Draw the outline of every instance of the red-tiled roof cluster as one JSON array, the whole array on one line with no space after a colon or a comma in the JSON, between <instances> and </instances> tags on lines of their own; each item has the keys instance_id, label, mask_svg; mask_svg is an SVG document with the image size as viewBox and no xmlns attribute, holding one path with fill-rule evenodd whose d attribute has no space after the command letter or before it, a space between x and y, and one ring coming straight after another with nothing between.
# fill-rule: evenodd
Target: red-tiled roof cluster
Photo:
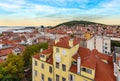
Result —
<instances>
[{"instance_id":1,"label":"red-tiled roof cluster","mask_svg":"<svg viewBox=\"0 0 120 81\"><path fill-rule=\"evenodd\" d=\"M22 54L25 50L25 46L22 45L12 44L11 47L6 48L2 49L0 49L0 56L6 56L11 53L13 52L11 51L15 48L19 48L22 49Z\"/></svg>"},{"instance_id":2,"label":"red-tiled roof cluster","mask_svg":"<svg viewBox=\"0 0 120 81\"><path fill-rule=\"evenodd\" d=\"M113 67L112 56L108 56L104 54L100 53L96 50L91 51L87 48L84 48L80 47L78 51L78 53L73 56L73 57L76 61L79 55L81 58L81 66L87 67L95 70L95 76L94 80L97 81L116 81L116 76L115 78L114 74L113 70L114 72ZM76 73L77 73L77 65L72 65L70 69L71 72ZM107 63L103 62L102 60L105 60L109 62Z\"/></svg>"},{"instance_id":3,"label":"red-tiled roof cluster","mask_svg":"<svg viewBox=\"0 0 120 81\"><path fill-rule=\"evenodd\" d=\"M12 53L12 47L4 49L2 49L0 51L0 56L5 56L11 53Z\"/></svg>"}]
</instances>

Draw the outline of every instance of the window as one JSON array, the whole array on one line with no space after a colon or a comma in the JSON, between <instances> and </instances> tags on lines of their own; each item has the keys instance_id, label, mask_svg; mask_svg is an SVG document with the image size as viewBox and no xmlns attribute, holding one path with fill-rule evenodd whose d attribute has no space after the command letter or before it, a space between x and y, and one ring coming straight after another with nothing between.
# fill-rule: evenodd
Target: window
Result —
<instances>
[{"instance_id":1,"label":"window","mask_svg":"<svg viewBox=\"0 0 120 81\"><path fill-rule=\"evenodd\" d=\"M63 76L62 81L66 81L66 77L65 79Z\"/></svg>"},{"instance_id":2,"label":"window","mask_svg":"<svg viewBox=\"0 0 120 81\"><path fill-rule=\"evenodd\" d=\"M62 70L65 71L66 71L66 65L62 64Z\"/></svg>"},{"instance_id":3,"label":"window","mask_svg":"<svg viewBox=\"0 0 120 81\"><path fill-rule=\"evenodd\" d=\"M60 52L59 51L59 48L56 48L56 53Z\"/></svg>"},{"instance_id":4,"label":"window","mask_svg":"<svg viewBox=\"0 0 120 81\"><path fill-rule=\"evenodd\" d=\"M86 72L86 68L82 68L81 67L82 71Z\"/></svg>"},{"instance_id":5,"label":"window","mask_svg":"<svg viewBox=\"0 0 120 81\"><path fill-rule=\"evenodd\" d=\"M60 63L56 62L56 68L59 68L59 64Z\"/></svg>"},{"instance_id":6,"label":"window","mask_svg":"<svg viewBox=\"0 0 120 81\"><path fill-rule=\"evenodd\" d=\"M44 74L41 74L41 80L44 81Z\"/></svg>"},{"instance_id":7,"label":"window","mask_svg":"<svg viewBox=\"0 0 120 81\"><path fill-rule=\"evenodd\" d=\"M72 62L73 65L77 65L77 62L75 61Z\"/></svg>"},{"instance_id":8,"label":"window","mask_svg":"<svg viewBox=\"0 0 120 81\"><path fill-rule=\"evenodd\" d=\"M107 49L107 47L104 48Z\"/></svg>"},{"instance_id":9,"label":"window","mask_svg":"<svg viewBox=\"0 0 120 81\"><path fill-rule=\"evenodd\" d=\"M92 74L92 70L88 69L87 68L87 73Z\"/></svg>"},{"instance_id":10,"label":"window","mask_svg":"<svg viewBox=\"0 0 120 81\"><path fill-rule=\"evenodd\" d=\"M107 51L104 52L107 53Z\"/></svg>"},{"instance_id":11,"label":"window","mask_svg":"<svg viewBox=\"0 0 120 81\"><path fill-rule=\"evenodd\" d=\"M81 70L90 74L92 74L92 70L84 68L81 68Z\"/></svg>"},{"instance_id":12,"label":"window","mask_svg":"<svg viewBox=\"0 0 120 81\"><path fill-rule=\"evenodd\" d=\"M41 53L40 57L44 58L44 55L42 54Z\"/></svg>"},{"instance_id":13,"label":"window","mask_svg":"<svg viewBox=\"0 0 120 81\"><path fill-rule=\"evenodd\" d=\"M48 81L52 81L52 77L51 79L49 76Z\"/></svg>"},{"instance_id":14,"label":"window","mask_svg":"<svg viewBox=\"0 0 120 81\"><path fill-rule=\"evenodd\" d=\"M69 81L74 81L74 76L70 74L69 79Z\"/></svg>"},{"instance_id":15,"label":"window","mask_svg":"<svg viewBox=\"0 0 120 81\"><path fill-rule=\"evenodd\" d=\"M37 61L35 61L35 66L37 66Z\"/></svg>"},{"instance_id":16,"label":"window","mask_svg":"<svg viewBox=\"0 0 120 81\"><path fill-rule=\"evenodd\" d=\"M35 76L37 76L37 70L33 71L35 72Z\"/></svg>"},{"instance_id":17,"label":"window","mask_svg":"<svg viewBox=\"0 0 120 81\"><path fill-rule=\"evenodd\" d=\"M104 44L107 45L107 43Z\"/></svg>"},{"instance_id":18,"label":"window","mask_svg":"<svg viewBox=\"0 0 120 81\"><path fill-rule=\"evenodd\" d=\"M49 72L52 73L52 68L53 67L49 66Z\"/></svg>"},{"instance_id":19,"label":"window","mask_svg":"<svg viewBox=\"0 0 120 81\"><path fill-rule=\"evenodd\" d=\"M59 75L56 75L56 81L61 81L59 79Z\"/></svg>"},{"instance_id":20,"label":"window","mask_svg":"<svg viewBox=\"0 0 120 81\"><path fill-rule=\"evenodd\" d=\"M44 64L42 62L41 67L43 70L44 68Z\"/></svg>"}]
</instances>

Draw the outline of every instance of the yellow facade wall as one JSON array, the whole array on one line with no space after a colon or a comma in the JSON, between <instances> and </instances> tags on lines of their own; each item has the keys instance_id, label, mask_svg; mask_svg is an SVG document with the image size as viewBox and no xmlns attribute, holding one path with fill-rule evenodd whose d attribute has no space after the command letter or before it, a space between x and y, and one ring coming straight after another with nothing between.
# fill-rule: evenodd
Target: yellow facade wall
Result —
<instances>
[{"instance_id":1,"label":"yellow facade wall","mask_svg":"<svg viewBox=\"0 0 120 81\"><path fill-rule=\"evenodd\" d=\"M32 67L33 67L32 70L33 68L32 73L33 80L31 81L41 81L41 74L44 74L44 81L48 81L48 77L52 78L53 81L53 70L54 72L53 67L53 65L47 63L37 59L33 58L32 59L33 64ZM51 66L52 68L52 73L49 72L49 66ZM41 64L43 63L44 65L44 69L41 68ZM36 70L37 72L37 76L34 75L34 71ZM34 65L34 62L37 61L37 66Z\"/></svg>"},{"instance_id":2,"label":"yellow facade wall","mask_svg":"<svg viewBox=\"0 0 120 81\"><path fill-rule=\"evenodd\" d=\"M92 69L87 67L84 67L85 68L91 70L92 70L92 74L86 73L88 72L81 71L81 75L86 76L89 78L94 79L95 75L95 70ZM83 67L82 65L81 68L83 68Z\"/></svg>"},{"instance_id":3,"label":"yellow facade wall","mask_svg":"<svg viewBox=\"0 0 120 81\"><path fill-rule=\"evenodd\" d=\"M93 81L93 80L80 75L75 74L71 72L69 72L69 74L74 76L74 81Z\"/></svg>"}]
</instances>

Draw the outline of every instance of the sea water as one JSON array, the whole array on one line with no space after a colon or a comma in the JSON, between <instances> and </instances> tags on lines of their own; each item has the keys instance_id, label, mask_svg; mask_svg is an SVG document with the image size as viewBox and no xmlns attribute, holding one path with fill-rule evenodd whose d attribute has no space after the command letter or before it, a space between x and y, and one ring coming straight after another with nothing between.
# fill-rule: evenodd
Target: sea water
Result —
<instances>
[{"instance_id":1,"label":"sea water","mask_svg":"<svg viewBox=\"0 0 120 81\"><path fill-rule=\"evenodd\" d=\"M2 33L4 31L11 31L15 29L20 29L25 27L22 26L0 26L0 33Z\"/></svg>"}]
</instances>

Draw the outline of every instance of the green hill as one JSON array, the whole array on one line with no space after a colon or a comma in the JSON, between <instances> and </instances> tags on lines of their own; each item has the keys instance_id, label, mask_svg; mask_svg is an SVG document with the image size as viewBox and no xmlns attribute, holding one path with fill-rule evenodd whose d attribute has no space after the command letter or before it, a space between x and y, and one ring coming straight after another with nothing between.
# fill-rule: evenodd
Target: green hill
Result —
<instances>
[{"instance_id":1,"label":"green hill","mask_svg":"<svg viewBox=\"0 0 120 81\"><path fill-rule=\"evenodd\" d=\"M72 26L76 26L81 24L85 25L89 25L94 24L105 25L103 24L97 23L88 21L84 21L80 20L82 21L71 21L62 23L55 26L55 28L60 26L63 25L71 27Z\"/></svg>"}]
</instances>

